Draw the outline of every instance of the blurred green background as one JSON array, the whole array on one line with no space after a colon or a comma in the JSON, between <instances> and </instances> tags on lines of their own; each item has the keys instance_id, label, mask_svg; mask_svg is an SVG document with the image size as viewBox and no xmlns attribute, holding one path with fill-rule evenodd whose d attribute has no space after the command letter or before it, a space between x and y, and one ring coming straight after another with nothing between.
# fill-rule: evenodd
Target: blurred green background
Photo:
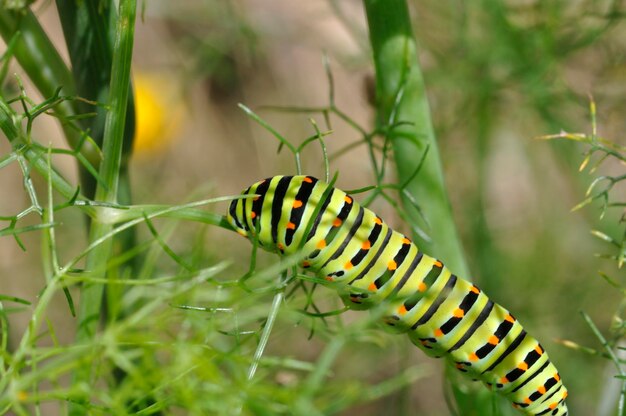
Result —
<instances>
[{"instance_id":1,"label":"blurred green background","mask_svg":"<svg viewBox=\"0 0 626 416\"><path fill-rule=\"evenodd\" d=\"M409 1L451 205L474 281L497 302L507 307L549 352L570 392L568 400L572 415L615 415L615 370L609 361L563 346L556 340L565 339L600 350L600 344L578 311L585 311L606 336L622 321L615 317L623 295L599 277L599 269L622 283L624 275L614 262L596 257L609 249L590 234L594 228L620 239L622 233L621 208L609 210L601 221L599 204L570 212L583 198L593 175L578 172L585 147L571 142L534 140L541 135L590 131L589 94L597 101L598 135L622 144L626 125L626 3L617 1L426 1ZM362 137L352 126L333 115L329 127L321 114L271 110L263 106L323 107L328 104L329 86L323 63L325 53L334 79L336 106L368 131L375 121L372 100L373 69L364 12L360 1L195 1L175 2L152 0L142 5L136 28L133 68L138 130L130 168L135 204L177 204L211 196L234 195L262 177L296 173L292 157L284 151L277 153L278 141L237 107L238 102L252 108L293 144L316 134L309 119L333 132L325 138L332 170L340 173L336 187L354 189L375 183L365 145L337 153ZM347 340L332 367L333 391L328 397L344 395L348 408L319 405L329 413L449 415L442 364L426 358L402 337L388 336L368 328ZM245 300L243 291L222 296L217 286L199 287L176 302L163 303L161 313L176 315L175 320L162 323L164 332L191 331L196 346L209 345L223 353L210 364L246 367L256 345L254 336L241 344L226 333L240 326L257 332L271 301L271 293ZM280 396L304 379L304 370L275 362L291 359L315 365L335 333L364 317L348 312L327 325L298 313L308 297L299 292L281 309L265 355L271 361L265 368L243 413L271 414L283 411L260 400L290 401ZM240 276L248 267L250 246L234 234L215 227L159 222L159 232L167 236L169 246L195 267L205 267L229 258L234 264L219 276L226 280ZM41 243L38 232L22 236L26 252L10 237L0 237L0 293L35 302L45 282L37 258ZM29 205L17 164L0 169L0 215L12 215ZM62 293L57 293L47 315L56 343L42 335L42 345L71 345L76 326ZM58 213L59 257L72 257L85 245L84 221L75 211ZM362 384L380 383L414 364L428 374L388 394L363 393ZM62 55L67 58L56 10L49 2L37 2L31 7ZM45 146L66 147L57 122L52 117L37 117L32 136ZM32 312L28 306L9 313L8 352L16 347ZM172 307L172 303L205 307L236 305L233 314L192 316ZM323 158L320 148L311 145L303 156L303 172L322 178ZM410 232L391 206L379 198L371 206L397 229ZM145 273L153 278L177 272L180 265L163 255ZM75 159L55 156L55 165L76 183ZM45 396L35 407L45 414L63 413L64 406ZM210 360L200 351L175 353L166 349L162 359L192 355L194 360ZM331 293L322 289L317 300L327 310L338 306ZM2 86L4 97L18 94L16 78L9 75ZM217 372L197 376L225 386L233 381ZM620 175L625 167L608 159L600 172ZM259 254L259 270L276 263L276 257ZM24 75L20 76L30 98L42 100ZM207 415L220 410L199 406L188 412ZM189 392L176 392L191 401L198 395L189 382ZM7 140L0 140L0 156L11 152ZM224 214L226 203L210 206L211 211ZM235 344L242 363L227 355ZM46 182L34 176L35 186L45 192ZM8 73L20 72L19 66L12 62ZM142 228L140 238L150 240L150 233ZM67 374L51 383L67 383ZM225 391L243 388L234 382ZM395 182L391 168L386 181ZM137 337L150 336L150 327ZM616 200L624 190L615 188Z\"/></svg>"}]
</instances>

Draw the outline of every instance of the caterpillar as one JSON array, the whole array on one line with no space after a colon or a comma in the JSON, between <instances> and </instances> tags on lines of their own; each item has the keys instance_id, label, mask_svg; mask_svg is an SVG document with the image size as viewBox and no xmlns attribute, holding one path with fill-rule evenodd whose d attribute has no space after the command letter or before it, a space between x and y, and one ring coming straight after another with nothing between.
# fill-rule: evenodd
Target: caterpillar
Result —
<instances>
[{"instance_id":1,"label":"caterpillar","mask_svg":"<svg viewBox=\"0 0 626 416\"><path fill-rule=\"evenodd\" d=\"M368 309L376 305L384 308L384 322L399 332L406 333L413 343L431 357L443 357L458 369L474 379L480 380L512 402L513 406L528 415L567 416L567 391L557 370L542 347L506 309L489 299L478 287L454 274L440 261L424 253L402 233L393 230L374 212L361 206L349 195L311 176L275 176L253 184L242 193L251 197L232 200L226 219L239 234L256 241L263 249L286 256L298 253L304 257L300 266L313 272L329 286L337 290L346 304L354 309Z\"/></svg>"}]
</instances>

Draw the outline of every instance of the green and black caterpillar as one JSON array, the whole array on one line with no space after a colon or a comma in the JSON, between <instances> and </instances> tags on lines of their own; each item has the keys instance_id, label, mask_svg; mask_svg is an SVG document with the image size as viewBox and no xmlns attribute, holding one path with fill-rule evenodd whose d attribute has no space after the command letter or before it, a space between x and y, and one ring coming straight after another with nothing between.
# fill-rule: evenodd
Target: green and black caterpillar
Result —
<instances>
[{"instance_id":1,"label":"green and black caterpillar","mask_svg":"<svg viewBox=\"0 0 626 416\"><path fill-rule=\"evenodd\" d=\"M492 301L475 285L454 275L438 260L425 254L403 234L393 230L372 211L359 205L346 193L310 176L275 176L254 184L242 193L255 197L233 200L229 208L228 221L242 235L256 241L264 249L284 255L303 255L302 267L312 271L340 293L348 305L355 309L367 309L381 304L385 311L385 323L408 335L412 342L431 357L443 357L472 378L481 380L512 402L514 407L529 415L567 416L565 400L567 392L555 367L542 347L507 310Z\"/></svg>"}]
</instances>

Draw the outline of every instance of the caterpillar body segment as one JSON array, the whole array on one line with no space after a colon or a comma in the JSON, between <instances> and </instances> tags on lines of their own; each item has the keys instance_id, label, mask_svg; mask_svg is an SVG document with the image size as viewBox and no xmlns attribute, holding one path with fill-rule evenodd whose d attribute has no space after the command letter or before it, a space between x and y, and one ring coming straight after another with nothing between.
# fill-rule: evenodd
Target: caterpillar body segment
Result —
<instances>
[{"instance_id":1,"label":"caterpillar body segment","mask_svg":"<svg viewBox=\"0 0 626 416\"><path fill-rule=\"evenodd\" d=\"M506 309L489 299L478 287L454 274L440 261L422 252L404 235L393 230L372 211L359 205L346 193L310 176L276 176L253 184L242 193L256 197L232 200L227 218L230 223L241 235L256 240L262 248L282 255L303 254L302 267L311 271L337 290L347 304L354 309L367 309L381 304L385 311L384 322L397 331L407 333L411 341L429 356L442 357L472 378L481 380L494 390L508 398L516 408L528 415L565 416L567 392L556 369L541 346Z\"/></svg>"}]
</instances>

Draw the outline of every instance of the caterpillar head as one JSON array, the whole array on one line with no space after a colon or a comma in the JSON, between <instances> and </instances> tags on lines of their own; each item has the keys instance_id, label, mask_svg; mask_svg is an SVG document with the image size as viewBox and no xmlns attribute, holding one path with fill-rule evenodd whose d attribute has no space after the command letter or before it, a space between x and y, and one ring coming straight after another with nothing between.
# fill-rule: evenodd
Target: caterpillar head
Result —
<instances>
[{"instance_id":1,"label":"caterpillar head","mask_svg":"<svg viewBox=\"0 0 626 416\"><path fill-rule=\"evenodd\" d=\"M242 199L236 199L231 201L226 218L227 222L231 225L236 232L241 235L248 238L249 236L247 225L243 213Z\"/></svg>"},{"instance_id":2,"label":"caterpillar head","mask_svg":"<svg viewBox=\"0 0 626 416\"><path fill-rule=\"evenodd\" d=\"M244 198L233 200L228 208L227 221L237 233L249 239L262 239L257 233L264 235L260 231L260 224L257 222L260 214L260 205L262 205L262 199L265 195L266 189L259 186L265 184L269 185L269 178L258 182L245 189L241 194ZM259 241L260 246L264 246L265 241Z\"/></svg>"}]
</instances>

